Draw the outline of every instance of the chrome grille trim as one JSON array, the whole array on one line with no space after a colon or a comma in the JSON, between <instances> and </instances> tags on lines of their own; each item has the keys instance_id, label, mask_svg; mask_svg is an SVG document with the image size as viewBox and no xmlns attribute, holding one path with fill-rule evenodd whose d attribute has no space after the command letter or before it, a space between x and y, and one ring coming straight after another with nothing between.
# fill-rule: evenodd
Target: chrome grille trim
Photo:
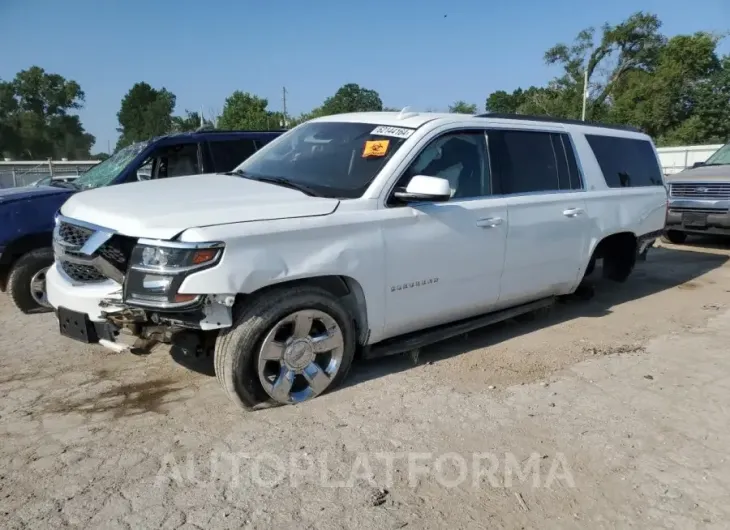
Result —
<instances>
[{"instance_id":1,"label":"chrome grille trim","mask_svg":"<svg viewBox=\"0 0 730 530\"><path fill-rule=\"evenodd\" d=\"M125 253L124 248L129 246L115 241L113 237L124 238L117 235L115 231L58 215L53 235L54 256L62 271L73 281L86 284L93 283L100 283L111 279L121 284L124 280L124 274L130 252Z\"/></svg>"},{"instance_id":2,"label":"chrome grille trim","mask_svg":"<svg viewBox=\"0 0 730 530\"><path fill-rule=\"evenodd\" d=\"M716 182L712 183L670 183L670 197L698 199L715 199L726 200L730 199L730 182Z\"/></svg>"}]
</instances>

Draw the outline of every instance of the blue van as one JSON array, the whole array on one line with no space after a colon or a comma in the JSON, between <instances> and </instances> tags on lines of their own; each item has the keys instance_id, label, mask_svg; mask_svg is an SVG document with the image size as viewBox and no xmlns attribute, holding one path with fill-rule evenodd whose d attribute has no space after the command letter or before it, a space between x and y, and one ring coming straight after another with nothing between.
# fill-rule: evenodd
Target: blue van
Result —
<instances>
[{"instance_id":1,"label":"blue van","mask_svg":"<svg viewBox=\"0 0 730 530\"><path fill-rule=\"evenodd\" d=\"M172 134L133 144L118 151L106 160L94 166L71 182L53 181L47 186L32 186L0 190L0 291L7 292L17 307L25 313L50 311L45 292L45 273L53 262L52 237L54 215L69 196L80 191L106 186L146 180L206 173L218 173L230 171L259 149L285 131L229 131L204 130L195 132Z\"/></svg>"}]
</instances>

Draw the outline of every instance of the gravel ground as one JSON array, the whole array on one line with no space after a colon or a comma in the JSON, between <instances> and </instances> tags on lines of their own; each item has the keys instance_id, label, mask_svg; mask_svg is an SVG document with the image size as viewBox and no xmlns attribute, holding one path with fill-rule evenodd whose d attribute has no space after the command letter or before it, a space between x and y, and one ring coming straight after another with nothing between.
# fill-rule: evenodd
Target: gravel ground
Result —
<instances>
[{"instance_id":1,"label":"gravel ground","mask_svg":"<svg viewBox=\"0 0 730 530\"><path fill-rule=\"evenodd\" d=\"M52 315L18 315L3 296L0 302L0 524L4 528L84 527L89 528L519 528L727 528L730 523L730 465L724 454L730 442L730 364L726 346L730 337L730 254L721 242L654 249L625 285L598 283L594 299L567 303L529 323L506 323L422 350L417 366L409 356L358 364L344 388L303 405L242 413L226 400L211 374L212 362L174 360L163 347L148 356L120 355L60 338Z\"/></svg>"}]
</instances>

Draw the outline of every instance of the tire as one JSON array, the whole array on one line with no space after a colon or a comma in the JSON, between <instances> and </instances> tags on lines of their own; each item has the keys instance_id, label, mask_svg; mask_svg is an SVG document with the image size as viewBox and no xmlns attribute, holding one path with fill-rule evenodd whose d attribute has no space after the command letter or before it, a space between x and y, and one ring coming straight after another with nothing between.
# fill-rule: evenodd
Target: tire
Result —
<instances>
[{"instance_id":1,"label":"tire","mask_svg":"<svg viewBox=\"0 0 730 530\"><path fill-rule=\"evenodd\" d=\"M8 277L7 286L7 291L17 308L24 313L40 313L52 311L52 307L48 304L45 295L45 279L42 280L43 288L43 296L35 295L31 283L48 269L54 262L53 252L51 248L39 248L26 253L17 260L13 266Z\"/></svg>"},{"instance_id":2,"label":"tire","mask_svg":"<svg viewBox=\"0 0 730 530\"><path fill-rule=\"evenodd\" d=\"M347 377L356 349L356 330L353 318L338 300L326 290L312 286L284 287L266 292L246 302L234 315L234 321L231 327L221 332L216 341L214 359L216 377L231 400L241 408L248 410L301 402L323 394L337 387ZM291 392L287 392L286 399L274 399L276 385L263 381L266 371L261 367L271 368L280 375L274 375L277 382L291 379L284 376L285 371L297 385L311 382L303 376L315 363L319 371L326 374L326 368L310 360L305 368L298 367L293 372L289 363L300 362L306 363L310 355L316 355L305 346L300 360L289 341L314 345L312 334L320 332L324 320L329 330L339 330L342 338L335 341L340 347L330 350L332 359L338 358L336 371L331 372L327 378L329 382L323 391L316 391L313 385L308 386L314 394L300 399ZM288 321L292 316L304 314L315 317L306 336L295 337L295 325ZM280 360L262 361L262 353L266 344L282 345ZM292 336L286 339L287 346L274 336L279 333L286 335L291 328ZM333 340L338 331L332 331Z\"/></svg>"},{"instance_id":3,"label":"tire","mask_svg":"<svg viewBox=\"0 0 730 530\"><path fill-rule=\"evenodd\" d=\"M686 241L687 237L687 233L675 230L667 230L662 237L664 240L674 244L682 244Z\"/></svg>"},{"instance_id":4,"label":"tire","mask_svg":"<svg viewBox=\"0 0 730 530\"><path fill-rule=\"evenodd\" d=\"M637 261L637 242L635 238L631 237L622 237L611 240L607 240L605 246L602 250L602 276L606 279L617 282L625 282L633 271Z\"/></svg>"},{"instance_id":5,"label":"tire","mask_svg":"<svg viewBox=\"0 0 730 530\"><path fill-rule=\"evenodd\" d=\"M594 269L595 271L596 259L594 255L590 260L588 265L587 266L584 274L584 278L589 276L593 273Z\"/></svg>"}]
</instances>

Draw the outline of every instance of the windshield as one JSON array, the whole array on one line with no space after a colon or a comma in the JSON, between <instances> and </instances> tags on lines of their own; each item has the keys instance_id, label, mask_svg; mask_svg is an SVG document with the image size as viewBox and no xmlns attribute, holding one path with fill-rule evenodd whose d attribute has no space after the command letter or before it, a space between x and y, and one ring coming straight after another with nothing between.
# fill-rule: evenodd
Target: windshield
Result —
<instances>
[{"instance_id":1,"label":"windshield","mask_svg":"<svg viewBox=\"0 0 730 530\"><path fill-rule=\"evenodd\" d=\"M100 187L108 185L115 180L133 159L146 148L149 143L147 141L133 144L118 151L109 158L92 167L77 178L73 182L74 187L84 190Z\"/></svg>"},{"instance_id":2,"label":"windshield","mask_svg":"<svg viewBox=\"0 0 730 530\"><path fill-rule=\"evenodd\" d=\"M706 160L705 165L730 165L730 142L722 147Z\"/></svg>"},{"instance_id":3,"label":"windshield","mask_svg":"<svg viewBox=\"0 0 730 530\"><path fill-rule=\"evenodd\" d=\"M306 189L319 196L348 199L360 197L383 167L414 130L405 128L380 126L376 124L341 122L310 122L302 125L277 138L238 166L235 171L249 178L292 183Z\"/></svg>"}]
</instances>

